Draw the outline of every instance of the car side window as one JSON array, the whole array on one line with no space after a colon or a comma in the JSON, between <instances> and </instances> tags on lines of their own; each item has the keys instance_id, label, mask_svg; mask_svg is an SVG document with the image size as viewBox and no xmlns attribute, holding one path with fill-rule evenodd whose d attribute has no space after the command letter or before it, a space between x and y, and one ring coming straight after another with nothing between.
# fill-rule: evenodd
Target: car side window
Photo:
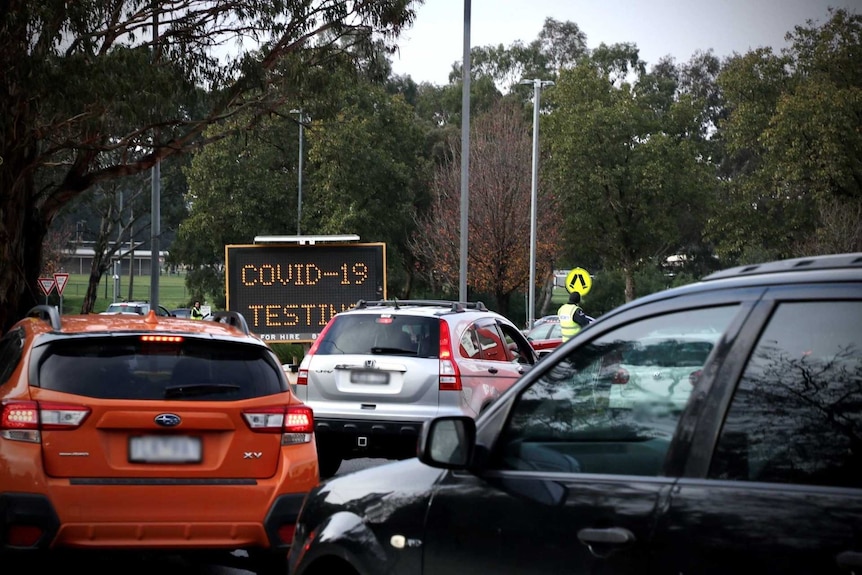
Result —
<instances>
[{"instance_id":1,"label":"car side window","mask_svg":"<svg viewBox=\"0 0 862 575\"><path fill-rule=\"evenodd\" d=\"M475 325L472 325L463 332L460 341L460 352L461 356L467 359L481 359L481 348L476 333Z\"/></svg>"},{"instance_id":2,"label":"car side window","mask_svg":"<svg viewBox=\"0 0 862 575\"><path fill-rule=\"evenodd\" d=\"M858 301L784 303L777 307L750 358L734 395L715 450L709 473L710 478L749 481L853 487L862 487L862 339L862 302Z\"/></svg>"},{"instance_id":3,"label":"car side window","mask_svg":"<svg viewBox=\"0 0 862 575\"><path fill-rule=\"evenodd\" d=\"M499 322L498 326L503 334L504 339L508 352L509 361L524 364L533 364L533 358L532 347L526 339L515 327Z\"/></svg>"},{"instance_id":4,"label":"car side window","mask_svg":"<svg viewBox=\"0 0 862 575\"><path fill-rule=\"evenodd\" d=\"M509 361L506 344L505 346L501 334L495 323L487 323L476 327L476 334L480 348L481 358L490 361Z\"/></svg>"},{"instance_id":5,"label":"car side window","mask_svg":"<svg viewBox=\"0 0 862 575\"><path fill-rule=\"evenodd\" d=\"M656 476L661 473L666 453L680 417L710 352L699 355L700 364L693 364L691 355L682 352L693 344L710 350L723 334L739 307L735 305L688 310L645 319L622 326L574 349L551 365L515 402L495 452L497 465L506 469Z\"/></svg>"}]
</instances>

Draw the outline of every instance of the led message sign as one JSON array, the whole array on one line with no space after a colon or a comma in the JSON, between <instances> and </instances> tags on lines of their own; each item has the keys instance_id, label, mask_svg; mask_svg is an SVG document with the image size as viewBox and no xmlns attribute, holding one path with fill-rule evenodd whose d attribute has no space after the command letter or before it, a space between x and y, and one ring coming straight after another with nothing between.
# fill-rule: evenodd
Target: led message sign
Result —
<instances>
[{"instance_id":1,"label":"led message sign","mask_svg":"<svg viewBox=\"0 0 862 575\"><path fill-rule=\"evenodd\" d=\"M241 313L246 319L250 330L268 340L276 342L310 342L314 340L334 314L352 307L359 299L370 300L386 299L385 243L360 244L284 245L280 244L250 245L226 245L226 277L227 309Z\"/></svg>"}]
</instances>

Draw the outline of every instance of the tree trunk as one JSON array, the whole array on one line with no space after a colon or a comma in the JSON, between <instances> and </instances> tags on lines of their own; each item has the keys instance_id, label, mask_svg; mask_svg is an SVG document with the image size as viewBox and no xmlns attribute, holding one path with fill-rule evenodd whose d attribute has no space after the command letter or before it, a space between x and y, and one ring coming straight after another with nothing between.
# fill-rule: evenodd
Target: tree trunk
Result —
<instances>
[{"instance_id":1,"label":"tree trunk","mask_svg":"<svg viewBox=\"0 0 862 575\"><path fill-rule=\"evenodd\" d=\"M555 283L555 277L552 269L544 285L544 289L542 291L541 303L539 317L543 317L549 314L549 310L552 300Z\"/></svg>"},{"instance_id":2,"label":"tree trunk","mask_svg":"<svg viewBox=\"0 0 862 575\"><path fill-rule=\"evenodd\" d=\"M623 271L625 283L625 301L629 302L635 299L635 291L634 268L635 267L628 262L627 261L623 267Z\"/></svg>"},{"instance_id":3,"label":"tree trunk","mask_svg":"<svg viewBox=\"0 0 862 575\"><path fill-rule=\"evenodd\" d=\"M101 278L107 272L110 261L106 262L107 246L107 240L105 235L100 233L97 242L94 246L94 254L91 266L87 289L81 311L82 314L93 313Z\"/></svg>"},{"instance_id":4,"label":"tree trunk","mask_svg":"<svg viewBox=\"0 0 862 575\"><path fill-rule=\"evenodd\" d=\"M36 196L32 177L26 176L29 154L26 150L5 148L0 175L0 260L0 324L3 334L41 300L38 280L40 276L42 244L48 227L32 200Z\"/></svg>"}]
</instances>

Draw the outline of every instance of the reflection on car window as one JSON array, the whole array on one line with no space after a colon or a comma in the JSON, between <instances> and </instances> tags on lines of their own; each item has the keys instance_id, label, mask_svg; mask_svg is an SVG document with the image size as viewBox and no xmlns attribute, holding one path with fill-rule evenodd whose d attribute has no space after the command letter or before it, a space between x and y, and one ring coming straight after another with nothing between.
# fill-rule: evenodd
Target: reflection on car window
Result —
<instances>
[{"instance_id":1,"label":"reflection on car window","mask_svg":"<svg viewBox=\"0 0 862 575\"><path fill-rule=\"evenodd\" d=\"M727 328L739 306L724 306L685 311L647 319L623 326L573 350L554 365L537 381L523 392L514 405L496 457L500 466L511 469L642 475L659 475L678 420L712 348Z\"/></svg>"},{"instance_id":2,"label":"reflection on car window","mask_svg":"<svg viewBox=\"0 0 862 575\"><path fill-rule=\"evenodd\" d=\"M784 303L777 308L749 361L734 397L720 436L709 474L712 478L854 487L862 486L862 351L862 302L833 302Z\"/></svg>"}]
</instances>

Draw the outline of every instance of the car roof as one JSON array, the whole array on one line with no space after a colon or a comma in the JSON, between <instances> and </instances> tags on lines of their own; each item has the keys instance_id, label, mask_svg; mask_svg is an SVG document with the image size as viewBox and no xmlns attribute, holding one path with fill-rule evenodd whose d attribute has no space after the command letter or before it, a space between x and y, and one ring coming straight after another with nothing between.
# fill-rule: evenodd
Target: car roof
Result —
<instances>
[{"instance_id":1,"label":"car roof","mask_svg":"<svg viewBox=\"0 0 862 575\"><path fill-rule=\"evenodd\" d=\"M725 289L753 287L762 287L800 283L831 283L843 281L854 282L862 281L862 253L847 253L780 260L759 264L738 266L719 271L708 275L696 282L646 295L624 304L602 315L601 320L612 318L627 310L655 302L679 297Z\"/></svg>"},{"instance_id":2,"label":"car roof","mask_svg":"<svg viewBox=\"0 0 862 575\"><path fill-rule=\"evenodd\" d=\"M486 307L482 301L470 302L463 302L444 300L394 300L379 300L373 301L359 300L355 306L340 313L343 314L364 313L394 313L407 312L418 315L441 316L452 314L466 314L471 312L503 317Z\"/></svg>"},{"instance_id":3,"label":"car roof","mask_svg":"<svg viewBox=\"0 0 862 575\"><path fill-rule=\"evenodd\" d=\"M55 307L47 305L37 305L28 312L26 318L33 322L32 326L35 333L50 333L66 335L83 334L111 334L121 332L143 332L171 334L180 333L218 338L243 339L249 342L263 342L258 337L250 332L245 318L240 313L229 311L217 311L204 321L190 321L182 318L159 316L152 310L145 315L135 314L86 314L60 315Z\"/></svg>"}]
</instances>

